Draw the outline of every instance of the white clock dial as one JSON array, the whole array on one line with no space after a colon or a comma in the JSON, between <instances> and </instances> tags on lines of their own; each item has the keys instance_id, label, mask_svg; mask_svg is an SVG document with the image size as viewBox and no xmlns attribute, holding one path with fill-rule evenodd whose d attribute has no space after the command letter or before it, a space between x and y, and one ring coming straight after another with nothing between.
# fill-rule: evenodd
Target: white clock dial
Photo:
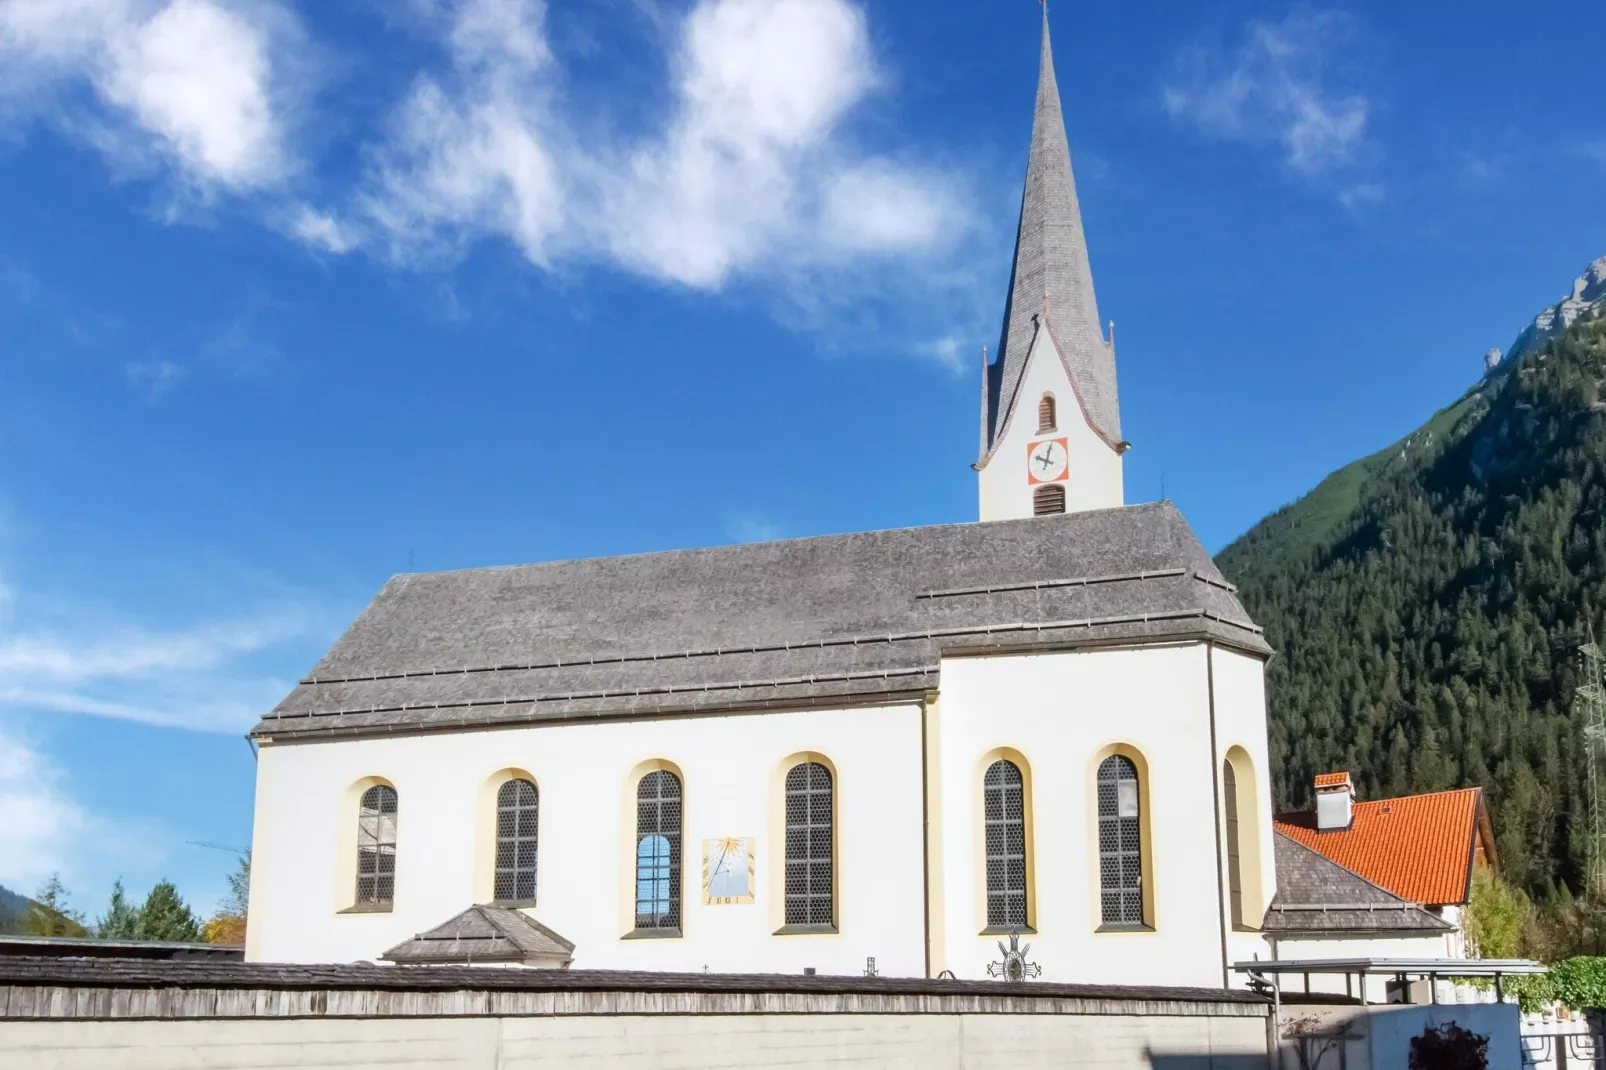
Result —
<instances>
[{"instance_id":1,"label":"white clock dial","mask_svg":"<svg viewBox=\"0 0 1606 1070\"><path fill-rule=\"evenodd\" d=\"M1065 447L1057 440L1049 440L1034 445L1029 453L1028 465L1031 476L1038 481L1045 482L1057 479L1065 473L1067 464L1067 453Z\"/></svg>"}]
</instances>

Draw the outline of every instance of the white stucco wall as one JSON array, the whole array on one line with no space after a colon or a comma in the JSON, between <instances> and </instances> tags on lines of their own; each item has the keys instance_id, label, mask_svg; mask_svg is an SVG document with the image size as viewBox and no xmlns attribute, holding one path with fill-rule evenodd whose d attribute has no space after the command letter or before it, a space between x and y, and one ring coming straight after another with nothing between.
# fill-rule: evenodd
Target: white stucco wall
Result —
<instances>
[{"instance_id":1,"label":"white stucco wall","mask_svg":"<svg viewBox=\"0 0 1606 1070\"><path fill-rule=\"evenodd\" d=\"M1256 930L1276 893L1272 795L1264 681L1265 663L1258 658L1215 646L1211 652L1216 703L1216 768L1219 774L1230 755L1240 773L1238 780L1240 845L1243 895L1243 928L1228 927L1228 956L1232 963L1270 957L1266 941ZM1222 843L1226 844L1224 782L1221 803ZM1248 978L1235 973L1229 979L1232 987L1246 986ZM1222 896L1227 897L1230 881L1225 865L1222 871ZM1246 778L1240 772L1246 764L1253 772Z\"/></svg>"},{"instance_id":2,"label":"white stucco wall","mask_svg":"<svg viewBox=\"0 0 1606 1070\"><path fill-rule=\"evenodd\" d=\"M1124 504L1122 457L1089 427L1049 332L1039 331L1029 356L1013 419L991 458L978 475L981 521L1032 517L1034 486L1027 482L1028 447L1048 438L1067 438L1068 478L1065 482L1067 512L1117 507ZM1038 404L1045 392L1055 395L1058 430L1050 433L1038 433Z\"/></svg>"},{"instance_id":3,"label":"white stucco wall","mask_svg":"<svg viewBox=\"0 0 1606 1070\"><path fill-rule=\"evenodd\" d=\"M981 860L980 782L989 753L1005 747L1028 762L1035 933L1025 936L1047 980L1221 987L1223 983L1223 897L1217 890L1216 764L1211 745L1206 646L1189 644L1142 649L945 659L940 700L931 718L937 802L934 851L943 860L934 923L939 928L932 969L948 968L961 978L983 978L988 963L999 958L996 935L982 935L986 919ZM1150 849L1144 860L1152 882L1153 932L1099 932L1096 803L1092 784L1098 759L1117 743L1135 749L1147 763ZM1217 731L1265 761L1263 694L1247 670L1260 664L1243 657L1218 664ZM1259 934L1245 934L1238 942L1244 959L1267 953ZM1252 826L1269 838L1269 784L1262 819ZM1269 895L1275 874L1251 877Z\"/></svg>"},{"instance_id":4,"label":"white stucco wall","mask_svg":"<svg viewBox=\"0 0 1606 1070\"><path fill-rule=\"evenodd\" d=\"M884 975L924 975L921 726L918 706L848 711L816 711L561 725L262 747L259 755L248 958L259 961L334 962L371 959L410 936L440 924L476 901L476 803L487 778L511 766L533 774L540 792L540 849L535 917L576 944L575 967L702 971L860 973L871 955ZM776 850L774 781L783 760L805 750L824 754L837 767L838 935L775 935L771 898L778 893L769 868ZM684 773L683 938L620 939L629 928L634 805L625 782L640 763L655 758L673 763ZM382 777L399 791L397 896L391 913L341 914L351 901L348 825L357 820L348 789L364 777ZM756 902L705 906L701 896L702 840L736 836L756 839Z\"/></svg>"}]
</instances>

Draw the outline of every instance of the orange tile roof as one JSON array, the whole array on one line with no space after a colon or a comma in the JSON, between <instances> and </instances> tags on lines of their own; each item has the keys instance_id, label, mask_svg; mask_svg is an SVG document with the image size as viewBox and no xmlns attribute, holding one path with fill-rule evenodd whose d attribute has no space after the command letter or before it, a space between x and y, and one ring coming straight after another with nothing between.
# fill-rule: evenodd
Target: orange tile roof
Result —
<instances>
[{"instance_id":1,"label":"orange tile roof","mask_svg":"<svg viewBox=\"0 0 1606 1070\"><path fill-rule=\"evenodd\" d=\"M1475 844L1480 833L1481 789L1470 788L1354 804L1349 830L1318 831L1315 810L1279 815L1273 821L1277 830L1407 900L1424 905L1461 904L1467 899Z\"/></svg>"},{"instance_id":2,"label":"orange tile roof","mask_svg":"<svg viewBox=\"0 0 1606 1070\"><path fill-rule=\"evenodd\" d=\"M1350 783L1350 774L1345 772L1317 774L1314 778L1314 787L1319 788Z\"/></svg>"}]
</instances>

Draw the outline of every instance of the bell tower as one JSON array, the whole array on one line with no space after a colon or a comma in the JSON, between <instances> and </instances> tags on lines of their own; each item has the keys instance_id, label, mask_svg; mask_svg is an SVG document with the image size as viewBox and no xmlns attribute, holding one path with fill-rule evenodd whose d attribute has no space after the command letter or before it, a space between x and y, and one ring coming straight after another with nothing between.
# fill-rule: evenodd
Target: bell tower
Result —
<instances>
[{"instance_id":1,"label":"bell tower","mask_svg":"<svg viewBox=\"0 0 1606 1070\"><path fill-rule=\"evenodd\" d=\"M983 362L980 457L977 463L981 521L1113 507L1123 505L1122 456L1129 445L1121 434L1112 326L1108 340L1101 329L1055 71L1045 3L1035 116L1001 340L994 360Z\"/></svg>"}]
</instances>

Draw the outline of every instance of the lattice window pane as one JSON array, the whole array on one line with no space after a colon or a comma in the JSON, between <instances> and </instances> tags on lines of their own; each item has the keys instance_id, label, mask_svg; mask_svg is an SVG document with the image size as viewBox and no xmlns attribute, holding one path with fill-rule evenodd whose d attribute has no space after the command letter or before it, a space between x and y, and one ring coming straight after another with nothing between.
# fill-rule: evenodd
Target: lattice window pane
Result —
<instances>
[{"instance_id":1,"label":"lattice window pane","mask_svg":"<svg viewBox=\"0 0 1606 1070\"><path fill-rule=\"evenodd\" d=\"M532 781L514 778L504 783L498 791L497 808L497 841L494 898L505 903L535 900L538 850L538 789Z\"/></svg>"},{"instance_id":2,"label":"lattice window pane","mask_svg":"<svg viewBox=\"0 0 1606 1070\"><path fill-rule=\"evenodd\" d=\"M834 804L832 775L822 763L808 762L794 766L788 773L785 781L786 807L785 854L787 880L785 895L785 923L789 925L830 926L834 924Z\"/></svg>"},{"instance_id":3,"label":"lattice window pane","mask_svg":"<svg viewBox=\"0 0 1606 1070\"><path fill-rule=\"evenodd\" d=\"M1126 756L1114 755L1104 760L1098 770L1097 791L1099 810L1099 836L1102 921L1110 925L1139 925L1144 923L1143 904L1140 792L1135 765Z\"/></svg>"},{"instance_id":4,"label":"lattice window pane","mask_svg":"<svg viewBox=\"0 0 1606 1070\"><path fill-rule=\"evenodd\" d=\"M1224 809L1231 920L1235 927L1244 926L1244 918L1237 777L1231 760L1223 764L1223 778L1222 782L1225 805Z\"/></svg>"},{"instance_id":5,"label":"lattice window pane","mask_svg":"<svg viewBox=\"0 0 1606 1070\"><path fill-rule=\"evenodd\" d=\"M398 796L394 788L387 785L377 785L366 790L360 800L359 813L356 901L359 905L385 905L393 902L395 882Z\"/></svg>"},{"instance_id":6,"label":"lattice window pane","mask_svg":"<svg viewBox=\"0 0 1606 1070\"><path fill-rule=\"evenodd\" d=\"M681 918L681 783L674 774L662 769L644 775L637 786L636 925L637 929L679 929Z\"/></svg>"},{"instance_id":7,"label":"lattice window pane","mask_svg":"<svg viewBox=\"0 0 1606 1070\"><path fill-rule=\"evenodd\" d=\"M988 924L992 927L1021 927L1027 924L1026 867L1023 779L1020 769L1010 761L1000 760L989 766L984 778L984 807L988 904Z\"/></svg>"}]
</instances>

